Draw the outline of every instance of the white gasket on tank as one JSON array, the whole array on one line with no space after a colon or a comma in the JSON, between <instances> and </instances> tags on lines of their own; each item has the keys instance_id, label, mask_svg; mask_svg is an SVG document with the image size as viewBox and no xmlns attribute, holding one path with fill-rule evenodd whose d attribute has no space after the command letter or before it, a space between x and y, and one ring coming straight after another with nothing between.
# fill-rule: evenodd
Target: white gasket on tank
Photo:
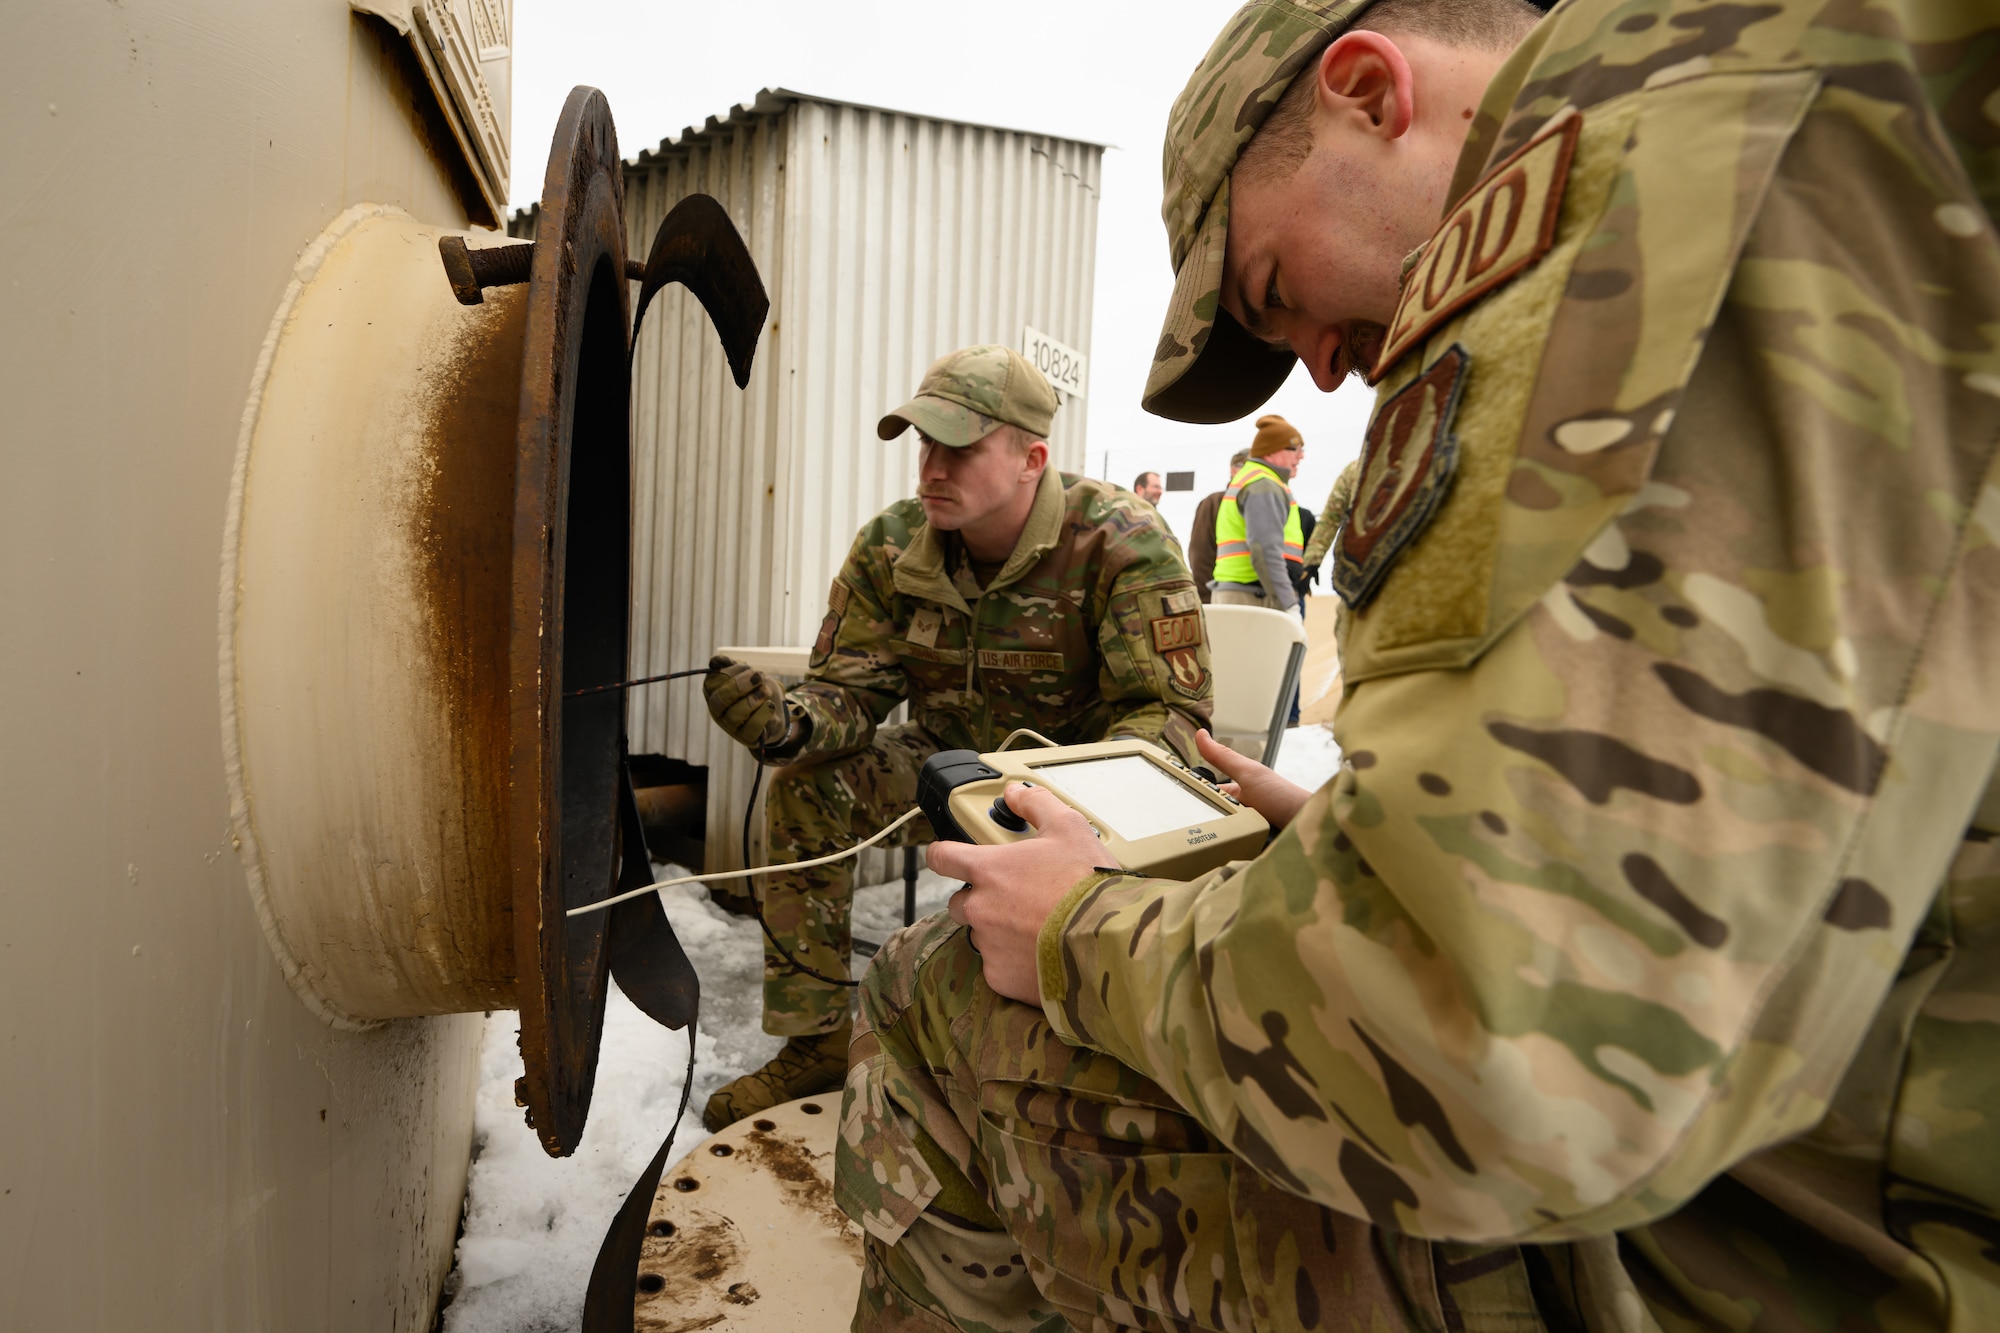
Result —
<instances>
[{"instance_id":1,"label":"white gasket on tank","mask_svg":"<svg viewBox=\"0 0 2000 1333\"><path fill-rule=\"evenodd\" d=\"M351 1016L313 989L303 968L289 949L279 929L270 901L263 852L257 837L243 763L237 649L240 607L240 555L249 458L261 414L266 387L277 349L298 300L338 244L363 223L379 218L415 221L405 210L389 205L363 203L345 209L301 253L259 351L241 421L226 511L218 607L219 653L218 670L223 751L234 844L240 856L261 929L289 987L313 1014L337 1030L366 1031L383 1027L386 1020L366 1020Z\"/></svg>"}]
</instances>

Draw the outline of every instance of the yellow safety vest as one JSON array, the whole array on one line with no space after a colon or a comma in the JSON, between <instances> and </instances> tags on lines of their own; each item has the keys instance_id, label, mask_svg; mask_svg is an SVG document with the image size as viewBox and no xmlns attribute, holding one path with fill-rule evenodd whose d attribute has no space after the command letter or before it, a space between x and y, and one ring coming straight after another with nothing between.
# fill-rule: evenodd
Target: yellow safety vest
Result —
<instances>
[{"instance_id":1,"label":"yellow safety vest","mask_svg":"<svg viewBox=\"0 0 2000 1333\"><path fill-rule=\"evenodd\" d=\"M1298 506L1284 480L1268 465L1253 458L1232 478L1217 512L1216 527L1217 552L1213 577L1217 582L1257 585L1260 581L1251 556L1245 521L1236 497L1248 483L1261 478L1270 480L1284 489L1289 504L1283 538L1283 554L1294 580L1303 567L1304 541Z\"/></svg>"}]
</instances>

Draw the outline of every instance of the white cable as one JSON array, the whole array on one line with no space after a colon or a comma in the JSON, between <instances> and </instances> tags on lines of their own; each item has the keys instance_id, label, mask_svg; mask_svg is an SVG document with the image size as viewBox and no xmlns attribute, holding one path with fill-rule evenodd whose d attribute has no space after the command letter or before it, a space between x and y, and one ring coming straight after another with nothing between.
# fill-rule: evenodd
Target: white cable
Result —
<instances>
[{"instance_id":1,"label":"white cable","mask_svg":"<svg viewBox=\"0 0 2000 1333\"><path fill-rule=\"evenodd\" d=\"M807 861L717 873L690 875L641 886L566 912L565 916L574 917L604 909L645 893L693 882L708 882L743 878L772 871L804 870L835 862L868 849L921 813L921 806L913 808L865 841L845 850Z\"/></svg>"},{"instance_id":2,"label":"white cable","mask_svg":"<svg viewBox=\"0 0 2000 1333\"><path fill-rule=\"evenodd\" d=\"M1009 749L1015 740L1024 737L1034 739L1049 748L1059 748L1057 743L1035 731L1025 728L1021 728L1010 732L1000 745L997 752L1003 752Z\"/></svg>"}]
</instances>

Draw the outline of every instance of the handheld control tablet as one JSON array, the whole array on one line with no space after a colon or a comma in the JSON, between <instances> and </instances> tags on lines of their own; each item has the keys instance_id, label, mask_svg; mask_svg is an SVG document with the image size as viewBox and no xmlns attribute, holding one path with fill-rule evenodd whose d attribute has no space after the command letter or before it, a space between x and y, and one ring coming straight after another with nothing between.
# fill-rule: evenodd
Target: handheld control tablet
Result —
<instances>
[{"instance_id":1,"label":"handheld control tablet","mask_svg":"<svg viewBox=\"0 0 2000 1333\"><path fill-rule=\"evenodd\" d=\"M1034 836L1031 827L1005 803L1004 788L1017 781L1046 789L1085 815L1119 866L1150 877L1192 879L1230 861L1255 857L1270 836L1267 821L1165 750L1141 739L983 754L967 750L942 751L926 762L919 780L919 802L939 838L984 844L1007 843Z\"/></svg>"}]
</instances>

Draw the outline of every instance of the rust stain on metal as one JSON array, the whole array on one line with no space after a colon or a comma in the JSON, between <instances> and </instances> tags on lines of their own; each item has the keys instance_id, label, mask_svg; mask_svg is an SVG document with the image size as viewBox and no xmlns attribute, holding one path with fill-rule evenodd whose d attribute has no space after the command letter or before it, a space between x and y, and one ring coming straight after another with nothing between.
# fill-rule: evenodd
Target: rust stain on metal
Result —
<instances>
[{"instance_id":1,"label":"rust stain on metal","mask_svg":"<svg viewBox=\"0 0 2000 1333\"><path fill-rule=\"evenodd\" d=\"M828 1175L817 1163L818 1155L800 1138L779 1132L756 1129L744 1139L742 1155L749 1164L763 1170L780 1182L788 1205L817 1219L820 1225L837 1232L849 1231L854 1225L839 1208L835 1200Z\"/></svg>"},{"instance_id":2,"label":"rust stain on metal","mask_svg":"<svg viewBox=\"0 0 2000 1333\"><path fill-rule=\"evenodd\" d=\"M420 594L425 605L431 687L463 778L455 818L440 822L441 831L463 840L450 862L466 867L468 887L486 912L479 938L451 938L466 976L476 979L478 1006L502 1009L516 1004L512 902L492 888L506 881L508 599L512 575L511 545L516 419L526 305L525 292L516 288L466 316L423 379L431 397L419 447L422 479L416 512Z\"/></svg>"},{"instance_id":3,"label":"rust stain on metal","mask_svg":"<svg viewBox=\"0 0 2000 1333\"><path fill-rule=\"evenodd\" d=\"M698 1150L653 1195L650 1231L639 1257L634 1328L649 1333L676 1333L719 1325L747 1330L835 1327L846 1323L862 1263L861 1231L834 1202L831 1179L836 1138L834 1119L815 1103L787 1103L760 1120L734 1124Z\"/></svg>"},{"instance_id":4,"label":"rust stain on metal","mask_svg":"<svg viewBox=\"0 0 2000 1333\"><path fill-rule=\"evenodd\" d=\"M747 1259L743 1235L731 1218L703 1210L687 1213L676 1237L669 1239L646 1238L639 1265L643 1276L662 1279L661 1293L672 1293L672 1299L641 1301L635 1309L635 1329L647 1333L683 1333L714 1326L728 1318L726 1311L716 1310L714 1296L729 1304L742 1305L756 1299L755 1290L743 1277ZM732 1294L740 1289L748 1289L748 1299Z\"/></svg>"}]
</instances>

